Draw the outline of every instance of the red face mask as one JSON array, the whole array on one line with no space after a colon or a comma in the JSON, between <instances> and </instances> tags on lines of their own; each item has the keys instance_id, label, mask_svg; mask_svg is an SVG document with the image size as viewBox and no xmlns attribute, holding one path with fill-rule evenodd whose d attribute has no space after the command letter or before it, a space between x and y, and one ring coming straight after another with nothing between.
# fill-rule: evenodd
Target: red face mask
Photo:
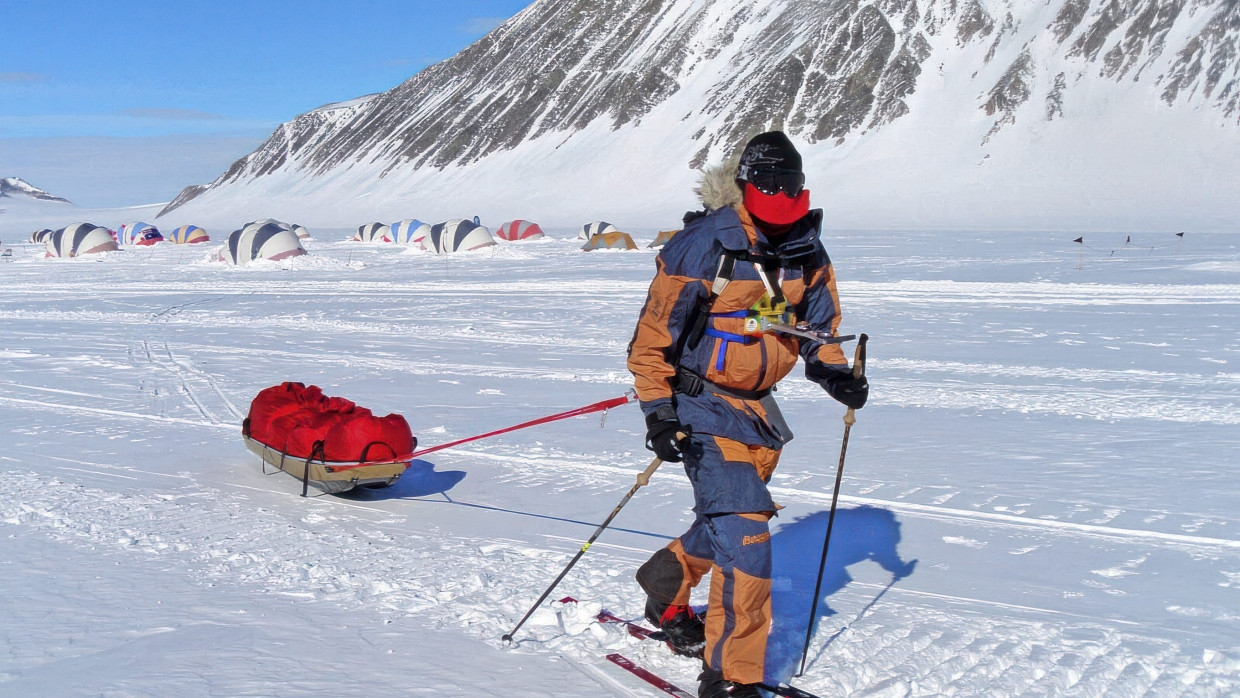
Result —
<instances>
[{"instance_id":1,"label":"red face mask","mask_svg":"<svg viewBox=\"0 0 1240 698\"><path fill-rule=\"evenodd\" d=\"M751 214L762 221L777 225L790 225L806 215L809 210L809 189L802 189L796 197L792 197L780 191L772 195L764 194L747 181L744 186L744 195L743 202L746 209Z\"/></svg>"}]
</instances>

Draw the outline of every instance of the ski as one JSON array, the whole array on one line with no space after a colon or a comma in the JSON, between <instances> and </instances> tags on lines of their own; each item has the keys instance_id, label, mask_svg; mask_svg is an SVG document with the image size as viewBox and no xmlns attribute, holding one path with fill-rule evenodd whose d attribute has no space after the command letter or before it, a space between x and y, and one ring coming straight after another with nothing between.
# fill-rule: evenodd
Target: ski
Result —
<instances>
[{"instance_id":1,"label":"ski","mask_svg":"<svg viewBox=\"0 0 1240 698\"><path fill-rule=\"evenodd\" d=\"M664 693L681 698L697 698L692 694L682 689L617 653L606 655L606 659L641 679Z\"/></svg>"},{"instance_id":2,"label":"ski","mask_svg":"<svg viewBox=\"0 0 1240 698\"><path fill-rule=\"evenodd\" d=\"M759 688L782 698L819 698L815 695L798 688L782 683L777 685L758 684Z\"/></svg>"},{"instance_id":3,"label":"ski","mask_svg":"<svg viewBox=\"0 0 1240 698\"><path fill-rule=\"evenodd\" d=\"M605 610L601 610L595 619L601 623L611 623L621 625L634 637L641 639L665 640L664 634L660 631L654 631L631 621L624 620ZM819 698L813 694L790 685L781 683L777 685L761 684L759 687L766 691L782 698ZM628 660L619 655L613 655L628 663ZM620 664L611 656L607 656L611 661ZM646 671L639 667L635 667L641 671ZM625 669L633 670L625 665Z\"/></svg>"},{"instance_id":4,"label":"ski","mask_svg":"<svg viewBox=\"0 0 1240 698\"><path fill-rule=\"evenodd\" d=\"M649 639L665 641L666 637L662 631L652 630L631 621L624 620L605 610L601 610L595 619L601 623L611 623L621 625L633 636L639 639Z\"/></svg>"}]
</instances>

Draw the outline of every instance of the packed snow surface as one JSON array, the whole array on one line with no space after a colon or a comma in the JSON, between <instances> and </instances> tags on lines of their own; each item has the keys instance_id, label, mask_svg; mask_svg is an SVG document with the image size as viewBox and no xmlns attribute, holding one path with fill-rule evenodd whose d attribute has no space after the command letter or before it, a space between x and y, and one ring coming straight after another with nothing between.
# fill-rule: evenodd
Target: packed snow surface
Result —
<instances>
[{"instance_id":1,"label":"packed snow surface","mask_svg":"<svg viewBox=\"0 0 1240 698\"><path fill-rule=\"evenodd\" d=\"M622 395L630 386L624 352L654 268L654 251L583 253L567 228L540 240L443 257L397 246L346 243L350 230L315 230L306 257L234 267L211 261L228 231L214 229L208 246L160 244L71 260L49 260L6 230L13 261L0 265L0 419L6 427L0 454L0 696L654 696L653 690L603 659L617 651L693 692L697 665L590 619L601 608L637 620L645 602L632 576L638 565L690 523L691 489L677 466L663 466L570 573L543 606L507 646L501 640L651 463L636 406L526 429L428 455L389 488L302 498L298 481L262 466L243 446L239 426L255 393L282 381L310 382L382 413L403 413L425 447ZM821 695L926 696L1222 696L1240 693L1240 529L1240 235L1109 234L987 233L827 232L824 239L838 270L846 333L867 332L872 396L853 427L807 672L796 683ZM769 652L772 678L789 679L799 663L840 451L843 409L797 372L778 391L796 436L770 485L783 508L775 522L774 627Z\"/></svg>"}]
</instances>

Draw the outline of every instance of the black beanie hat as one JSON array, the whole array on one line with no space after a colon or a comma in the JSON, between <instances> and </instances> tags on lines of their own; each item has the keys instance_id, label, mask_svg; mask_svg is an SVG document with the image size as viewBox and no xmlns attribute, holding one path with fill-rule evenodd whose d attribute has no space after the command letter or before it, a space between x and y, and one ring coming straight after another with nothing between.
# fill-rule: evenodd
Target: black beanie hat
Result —
<instances>
[{"instance_id":1,"label":"black beanie hat","mask_svg":"<svg viewBox=\"0 0 1240 698\"><path fill-rule=\"evenodd\" d=\"M802 158L784 132L780 131L772 131L757 135L748 142L742 154L737 174L738 179L741 178L742 168L753 170L776 168L798 172L802 172Z\"/></svg>"}]
</instances>

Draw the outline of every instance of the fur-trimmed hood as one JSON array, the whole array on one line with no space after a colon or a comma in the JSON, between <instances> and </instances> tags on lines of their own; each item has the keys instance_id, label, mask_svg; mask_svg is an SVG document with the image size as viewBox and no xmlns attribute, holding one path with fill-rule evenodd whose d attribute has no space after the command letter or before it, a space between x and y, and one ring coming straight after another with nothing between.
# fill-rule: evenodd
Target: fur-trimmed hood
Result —
<instances>
[{"instance_id":1,"label":"fur-trimmed hood","mask_svg":"<svg viewBox=\"0 0 1240 698\"><path fill-rule=\"evenodd\" d=\"M739 208L743 201L743 190L736 184L735 177L740 160L739 155L726 161L703 169L699 185L695 190L700 200L707 210L713 210L726 207Z\"/></svg>"}]
</instances>

